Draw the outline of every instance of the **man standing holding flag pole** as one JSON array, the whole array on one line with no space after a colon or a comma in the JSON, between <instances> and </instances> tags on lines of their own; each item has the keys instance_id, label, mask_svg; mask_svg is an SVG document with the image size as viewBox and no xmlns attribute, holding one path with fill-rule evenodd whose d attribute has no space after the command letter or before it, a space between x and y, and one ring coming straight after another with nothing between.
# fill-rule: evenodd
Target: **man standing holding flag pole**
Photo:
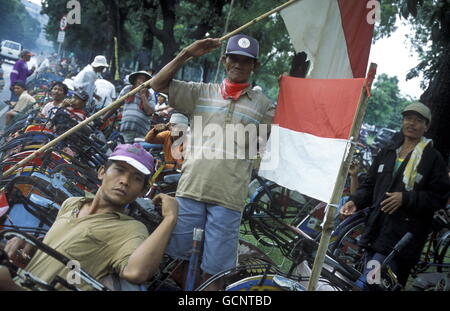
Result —
<instances>
[{"instance_id":1,"label":"man standing holding flag pole","mask_svg":"<svg viewBox=\"0 0 450 311\"><path fill-rule=\"evenodd\" d=\"M204 282L212 275L236 267L239 227L248 185L253 167L253 163L249 146L256 145L256 139L252 141L252 135L246 140L243 148L233 136L230 143L228 128L238 125L250 125L270 124L273 114L272 102L260 91L254 91L249 82L252 72L258 67L259 45L255 39L242 33L231 37L228 41L225 53L221 59L228 77L220 84L184 82L172 78L189 58L202 56L221 46L220 39L210 39L199 40L184 49L153 78L152 88L156 91L169 94L170 106L189 117L193 144L188 144L192 151L186 153L182 169L182 176L178 185L176 197L180 207L179 219L166 251L170 256L188 261L194 227L204 229L204 247L201 266ZM214 126L227 138L225 144L215 135L204 135L207 128ZM221 284L212 284L207 289L216 290L221 289ZM241 148L245 149L245 158L240 158L238 154Z\"/></svg>"}]
</instances>

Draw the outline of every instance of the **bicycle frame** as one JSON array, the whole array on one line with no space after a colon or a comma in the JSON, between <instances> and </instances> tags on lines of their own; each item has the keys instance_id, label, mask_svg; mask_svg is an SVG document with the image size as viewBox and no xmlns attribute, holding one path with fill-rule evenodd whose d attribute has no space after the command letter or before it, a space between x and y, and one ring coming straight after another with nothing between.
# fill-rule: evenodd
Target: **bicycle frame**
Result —
<instances>
[{"instance_id":1,"label":"bicycle frame","mask_svg":"<svg viewBox=\"0 0 450 311\"><path fill-rule=\"evenodd\" d=\"M0 240L16 237L21 239L42 251L43 252L64 264L67 265L71 260L65 256L53 249L43 243L37 239L24 233L22 233L16 230L6 230L1 232L0 233ZM105 286L99 282L93 277L81 268L78 270L73 270L76 274L93 288L97 290L104 291L109 291L109 289ZM28 272L24 275L33 278L31 279L40 280ZM50 288L52 286L47 284Z\"/></svg>"}]
</instances>

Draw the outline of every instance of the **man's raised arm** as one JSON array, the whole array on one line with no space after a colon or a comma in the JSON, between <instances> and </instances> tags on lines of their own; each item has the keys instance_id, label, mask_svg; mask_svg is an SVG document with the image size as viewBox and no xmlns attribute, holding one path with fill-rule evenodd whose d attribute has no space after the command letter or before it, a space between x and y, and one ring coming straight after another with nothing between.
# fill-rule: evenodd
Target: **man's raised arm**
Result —
<instances>
[{"instance_id":1,"label":"man's raised arm","mask_svg":"<svg viewBox=\"0 0 450 311\"><path fill-rule=\"evenodd\" d=\"M221 41L218 39L206 38L208 39L198 40L182 50L174 59L161 69L159 73L153 77L151 85L152 89L158 92L162 92L168 94L169 86L170 82L177 72L184 64L188 60L192 57L198 57L208 53L217 48L220 47Z\"/></svg>"}]
</instances>

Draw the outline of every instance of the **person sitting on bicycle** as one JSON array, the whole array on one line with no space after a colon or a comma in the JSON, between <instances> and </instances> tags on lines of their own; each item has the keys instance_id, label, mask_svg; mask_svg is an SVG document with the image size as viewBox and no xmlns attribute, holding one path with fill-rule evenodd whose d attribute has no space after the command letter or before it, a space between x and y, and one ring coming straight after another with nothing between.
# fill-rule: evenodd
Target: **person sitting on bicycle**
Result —
<instances>
[{"instance_id":1,"label":"person sitting on bicycle","mask_svg":"<svg viewBox=\"0 0 450 311\"><path fill-rule=\"evenodd\" d=\"M152 144L163 144L165 168L168 169L181 168L183 161L182 153L183 151L182 139L183 133L187 130L189 121L187 117L180 113L173 113L168 124L158 124L150 131L149 131L145 137L145 141Z\"/></svg>"},{"instance_id":2,"label":"person sitting on bicycle","mask_svg":"<svg viewBox=\"0 0 450 311\"><path fill-rule=\"evenodd\" d=\"M69 112L70 116L74 117L77 121L82 121L86 119L87 117L86 113L84 109L87 102L89 98L89 96L86 91L80 90L76 90L72 98L64 100L61 107L65 107L68 112Z\"/></svg>"},{"instance_id":3,"label":"person sitting on bicycle","mask_svg":"<svg viewBox=\"0 0 450 311\"><path fill-rule=\"evenodd\" d=\"M120 123L120 133L126 143L133 143L136 138L142 138L146 135L150 128L150 117L154 112L154 103L149 88L143 88L136 94L127 98L123 107L122 117ZM145 71L138 71L131 74L128 79L131 85L125 86L119 94L119 98L136 88L153 77ZM117 109L113 109L104 117L104 121L108 119L109 115L119 108L118 106Z\"/></svg>"},{"instance_id":4,"label":"person sitting on bicycle","mask_svg":"<svg viewBox=\"0 0 450 311\"><path fill-rule=\"evenodd\" d=\"M123 144L116 147L105 165L99 169L98 178L103 182L93 198L83 197L73 197L66 200L62 205L55 221L43 240L45 244L71 259L79 262L80 267L95 278L100 280L108 275L115 274L132 283L137 284L145 282L157 271L171 233L176 223L178 212L178 204L174 198L161 194L154 199L155 204L162 204L162 220L158 227L149 235L145 225L126 214L126 207L148 191L149 180L154 170L153 157L138 144ZM65 279L70 270L58 261L41 251L34 252L27 243L17 238L13 238L8 243L5 250L12 261L19 265L27 263L26 258L32 258L24 269L49 284L57 275ZM22 289L12 281L6 268L0 265L0 289L17 290ZM79 289L89 289L88 285L84 283L76 285Z\"/></svg>"},{"instance_id":5,"label":"person sitting on bicycle","mask_svg":"<svg viewBox=\"0 0 450 311\"><path fill-rule=\"evenodd\" d=\"M162 93L157 93L156 98L157 98L157 102L155 106L155 114L160 117L169 117L170 115L174 110L174 108L170 107L168 103L168 97L166 94Z\"/></svg>"},{"instance_id":6,"label":"person sitting on bicycle","mask_svg":"<svg viewBox=\"0 0 450 311\"><path fill-rule=\"evenodd\" d=\"M12 88L18 99L17 103L13 107L13 109L7 112L6 115L5 124L8 125L16 115L24 112L28 107L37 102L32 95L28 94L26 85L23 81L17 80L12 87Z\"/></svg>"},{"instance_id":7,"label":"person sitting on bicycle","mask_svg":"<svg viewBox=\"0 0 450 311\"><path fill-rule=\"evenodd\" d=\"M50 113L52 109L55 109L61 106L69 90L68 86L61 82L55 82L51 88L51 95L53 99L54 100L48 103L42 108L41 113L45 118L48 118Z\"/></svg>"},{"instance_id":8,"label":"person sitting on bicycle","mask_svg":"<svg viewBox=\"0 0 450 311\"><path fill-rule=\"evenodd\" d=\"M405 286L411 269L418 261L431 228L434 212L444 207L447 201L450 185L449 178L446 173L446 167L443 159L439 152L434 148L431 140L423 136L430 126L431 118L431 113L428 107L421 103L414 103L406 107L402 112L403 118L400 139L393 141L379 152L369 170L367 177L339 212L345 216L353 214L356 210L370 206L365 228L358 244L366 251L366 260L374 259L381 263L397 242L409 231L413 234L413 242L405 248L403 253L394 259L391 266L401 285ZM365 275L369 273L366 268Z\"/></svg>"}]
</instances>

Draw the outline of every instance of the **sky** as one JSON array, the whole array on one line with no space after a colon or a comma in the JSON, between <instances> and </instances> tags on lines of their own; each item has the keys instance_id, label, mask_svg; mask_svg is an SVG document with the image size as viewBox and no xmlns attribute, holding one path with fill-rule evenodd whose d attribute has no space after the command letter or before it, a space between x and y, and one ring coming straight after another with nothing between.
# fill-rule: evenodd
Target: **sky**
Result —
<instances>
[{"instance_id":1,"label":"sky","mask_svg":"<svg viewBox=\"0 0 450 311\"><path fill-rule=\"evenodd\" d=\"M397 76L399 80L399 84L400 90L403 95L408 95L414 98L418 99L423 92L420 88L420 77L406 81L406 76L409 70L414 67L419 63L416 53L412 51L411 46L405 35L412 32L409 26L403 25L399 22L395 25L399 27L397 29L389 38L385 38L377 41L372 45L369 61L369 65L372 61L378 65L377 74L385 73L391 76ZM41 4L41 0L28 0L34 3Z\"/></svg>"},{"instance_id":2,"label":"sky","mask_svg":"<svg viewBox=\"0 0 450 311\"><path fill-rule=\"evenodd\" d=\"M406 81L406 76L409 70L417 65L419 62L417 54L412 50L411 45L405 35L412 32L409 26L403 25L399 22L395 25L399 27L397 29L389 38L385 38L377 41L372 45L369 60L369 64L372 62L377 64L377 75L384 73L390 76L394 75L398 77L400 90L403 95L410 95L417 100L424 91L420 89L420 84L421 78L419 77Z\"/></svg>"}]
</instances>

